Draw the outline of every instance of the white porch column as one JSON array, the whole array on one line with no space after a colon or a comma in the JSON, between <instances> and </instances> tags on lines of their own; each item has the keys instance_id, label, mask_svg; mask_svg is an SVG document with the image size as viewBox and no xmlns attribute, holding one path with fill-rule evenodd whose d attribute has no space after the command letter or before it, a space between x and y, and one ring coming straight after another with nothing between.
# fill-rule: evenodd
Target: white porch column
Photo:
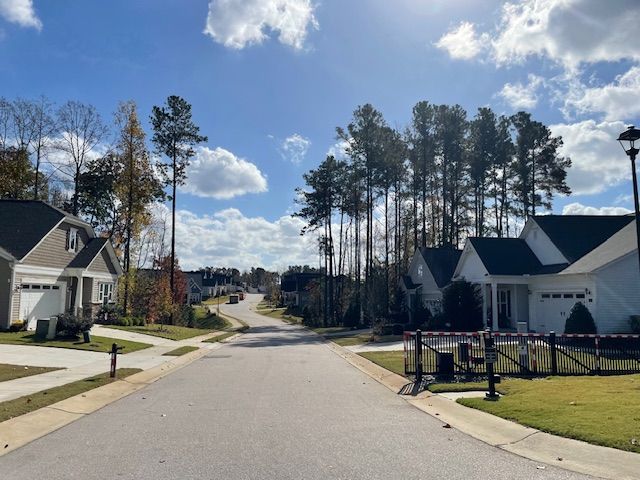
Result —
<instances>
[{"instance_id":1,"label":"white porch column","mask_svg":"<svg viewBox=\"0 0 640 480\"><path fill-rule=\"evenodd\" d=\"M488 324L487 305L488 307L487 300L487 284L481 284L482 294L482 308L483 324L484 328L487 328Z\"/></svg>"},{"instance_id":2,"label":"white porch column","mask_svg":"<svg viewBox=\"0 0 640 480\"><path fill-rule=\"evenodd\" d=\"M498 316L498 302L497 283L493 281L491 283L491 295L492 317L492 331L499 331Z\"/></svg>"},{"instance_id":3,"label":"white porch column","mask_svg":"<svg viewBox=\"0 0 640 480\"><path fill-rule=\"evenodd\" d=\"M75 297L74 311L75 315L82 315L82 306L83 284L83 279L82 275L78 275L76 288Z\"/></svg>"}]
</instances>

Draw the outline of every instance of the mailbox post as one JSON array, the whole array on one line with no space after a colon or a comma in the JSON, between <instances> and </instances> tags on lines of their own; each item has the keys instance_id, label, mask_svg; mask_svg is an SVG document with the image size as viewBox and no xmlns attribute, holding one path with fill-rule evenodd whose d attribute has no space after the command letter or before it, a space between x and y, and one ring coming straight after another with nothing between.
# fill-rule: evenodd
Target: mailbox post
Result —
<instances>
[{"instance_id":1,"label":"mailbox post","mask_svg":"<svg viewBox=\"0 0 640 480\"><path fill-rule=\"evenodd\" d=\"M124 347L125 346L119 346L115 343L113 343L111 349L110 353L111 357L110 371L110 375L111 379L116 377L117 355Z\"/></svg>"},{"instance_id":2,"label":"mailbox post","mask_svg":"<svg viewBox=\"0 0 640 480\"><path fill-rule=\"evenodd\" d=\"M495 386L496 383L500 383L500 377L494 374L494 365L497 360L497 350L495 346L494 339L490 332L484 332L484 342L485 362L488 379L489 392L485 396L485 400L489 400L496 401L500 396L496 393Z\"/></svg>"}]
</instances>

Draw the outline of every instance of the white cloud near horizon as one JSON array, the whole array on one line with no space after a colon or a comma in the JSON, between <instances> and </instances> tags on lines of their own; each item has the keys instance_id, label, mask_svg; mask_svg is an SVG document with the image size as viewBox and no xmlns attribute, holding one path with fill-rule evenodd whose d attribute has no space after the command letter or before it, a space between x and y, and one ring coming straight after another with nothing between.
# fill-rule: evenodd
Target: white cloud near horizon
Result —
<instances>
[{"instance_id":1,"label":"white cloud near horizon","mask_svg":"<svg viewBox=\"0 0 640 480\"><path fill-rule=\"evenodd\" d=\"M283 158L296 165L301 164L305 157L311 144L310 140L296 133L286 138L281 144L279 148L280 153Z\"/></svg>"},{"instance_id":2,"label":"white cloud near horizon","mask_svg":"<svg viewBox=\"0 0 640 480\"><path fill-rule=\"evenodd\" d=\"M628 179L631 175L629 161L616 140L618 136L625 128L624 123L619 121L597 123L593 119L571 124L557 124L548 126L554 136L561 135L564 143L560 150L560 154L571 157L572 165L567 174L567 183L571 188L574 195L596 194L604 191Z\"/></svg>"},{"instance_id":3,"label":"white cloud near horizon","mask_svg":"<svg viewBox=\"0 0 640 480\"><path fill-rule=\"evenodd\" d=\"M536 107L539 99L538 94L538 89L544 85L544 78L534 74L528 74L528 82L524 84L520 82L513 83L506 83L497 95L503 99L508 104L514 109L531 109Z\"/></svg>"},{"instance_id":4,"label":"white cloud near horizon","mask_svg":"<svg viewBox=\"0 0 640 480\"><path fill-rule=\"evenodd\" d=\"M303 50L309 31L318 28L318 23L314 14L316 6L311 0L210 0L204 33L226 47L234 49L242 49L248 46L260 44L276 33L279 42L296 50Z\"/></svg>"},{"instance_id":5,"label":"white cloud near horizon","mask_svg":"<svg viewBox=\"0 0 640 480\"><path fill-rule=\"evenodd\" d=\"M503 5L499 24L492 32L476 33L474 24L466 22L444 34L435 45L447 51L454 58L470 59L479 55L486 49L477 47L486 43L492 59L498 65L518 64L532 56L545 57L573 71L581 64L590 64L604 61L613 62L625 59L640 61L640 51L637 47L637 20L640 16L640 3L636 0L619 0L613 9L611 3L598 0L523 0L519 2L508 2ZM470 48L465 50L467 44Z\"/></svg>"},{"instance_id":6,"label":"white cloud near horizon","mask_svg":"<svg viewBox=\"0 0 640 480\"><path fill-rule=\"evenodd\" d=\"M17 24L23 27L29 27L38 30L42 30L42 23L35 11L32 0L0 0L0 16L4 18L8 22Z\"/></svg>"},{"instance_id":7,"label":"white cloud near horizon","mask_svg":"<svg viewBox=\"0 0 640 480\"><path fill-rule=\"evenodd\" d=\"M621 207L606 206L598 207L587 206L577 202L574 202L563 207L562 215L624 215L632 212L631 210Z\"/></svg>"},{"instance_id":8,"label":"white cloud near horizon","mask_svg":"<svg viewBox=\"0 0 640 480\"><path fill-rule=\"evenodd\" d=\"M201 197L206 197L218 199L228 199L250 193L262 193L268 190L266 176L260 171L256 165L244 159L238 157L226 149L219 147L213 149L206 147L198 147L187 169L187 177L186 184L180 187L181 191Z\"/></svg>"},{"instance_id":9,"label":"white cloud near horizon","mask_svg":"<svg viewBox=\"0 0 640 480\"><path fill-rule=\"evenodd\" d=\"M317 261L317 245L315 236L311 235L300 236L300 232L304 225L304 220L286 215L270 221L262 217L249 217L233 207L207 215L198 215L187 210L178 210L176 218L176 246L180 264L184 270L197 269L204 266L234 267L243 270L261 266L269 270L283 271L290 265L314 265ZM163 209L169 209L163 204Z\"/></svg>"}]
</instances>

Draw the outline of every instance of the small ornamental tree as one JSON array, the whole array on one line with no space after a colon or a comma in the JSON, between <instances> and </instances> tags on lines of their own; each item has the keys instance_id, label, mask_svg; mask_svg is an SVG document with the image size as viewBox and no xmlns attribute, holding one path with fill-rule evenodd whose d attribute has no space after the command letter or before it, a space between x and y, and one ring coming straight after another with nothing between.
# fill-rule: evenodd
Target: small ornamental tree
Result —
<instances>
[{"instance_id":1,"label":"small ornamental tree","mask_svg":"<svg viewBox=\"0 0 640 480\"><path fill-rule=\"evenodd\" d=\"M477 331L483 328L482 313L482 303L480 295L476 286L466 281L454 281L443 291L443 316L445 321L449 326L452 331Z\"/></svg>"},{"instance_id":2,"label":"small ornamental tree","mask_svg":"<svg viewBox=\"0 0 640 480\"><path fill-rule=\"evenodd\" d=\"M597 328L591 313L583 303L577 302L572 308L569 316L566 321L564 334L597 334Z\"/></svg>"}]
</instances>

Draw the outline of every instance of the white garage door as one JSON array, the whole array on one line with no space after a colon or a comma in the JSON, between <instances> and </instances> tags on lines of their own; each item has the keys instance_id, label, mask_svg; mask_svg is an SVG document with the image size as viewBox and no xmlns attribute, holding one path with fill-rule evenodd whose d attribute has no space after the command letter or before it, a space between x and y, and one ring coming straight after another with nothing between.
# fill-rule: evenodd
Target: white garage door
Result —
<instances>
[{"instance_id":1,"label":"white garage door","mask_svg":"<svg viewBox=\"0 0 640 480\"><path fill-rule=\"evenodd\" d=\"M33 329L38 318L47 318L51 316L58 315L64 311L63 295L64 291L59 285L41 284L23 284L21 288L20 313L22 319L28 322L28 328Z\"/></svg>"},{"instance_id":2,"label":"white garage door","mask_svg":"<svg viewBox=\"0 0 640 480\"><path fill-rule=\"evenodd\" d=\"M551 292L549 293L542 293L538 294L538 301L536 311L537 328L536 329L539 333L554 331L557 333L564 333L566 321L573 306L578 302L585 304L585 293L569 292Z\"/></svg>"}]
</instances>

